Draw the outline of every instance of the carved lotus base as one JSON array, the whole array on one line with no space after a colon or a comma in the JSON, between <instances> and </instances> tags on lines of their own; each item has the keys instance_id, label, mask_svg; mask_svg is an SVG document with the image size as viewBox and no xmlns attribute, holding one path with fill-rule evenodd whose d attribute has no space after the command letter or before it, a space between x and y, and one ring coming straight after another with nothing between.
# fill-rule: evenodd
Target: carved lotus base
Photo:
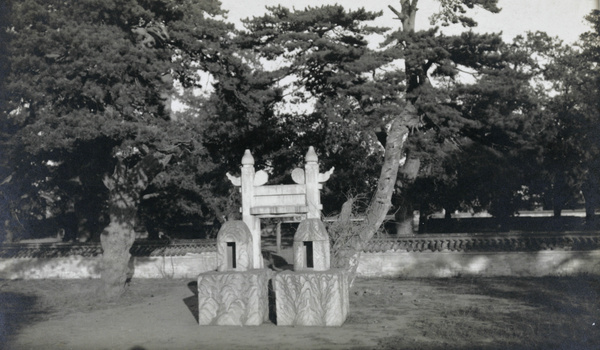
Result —
<instances>
[{"instance_id":1,"label":"carved lotus base","mask_svg":"<svg viewBox=\"0 0 600 350\"><path fill-rule=\"evenodd\" d=\"M276 303L277 326L341 326L345 321L349 308L349 289L347 275L343 270L332 269L327 271L283 271L274 276L273 281Z\"/></svg>"},{"instance_id":2,"label":"carved lotus base","mask_svg":"<svg viewBox=\"0 0 600 350\"><path fill-rule=\"evenodd\" d=\"M268 319L268 282L271 277L271 271L266 269L239 271L217 272L213 271L201 274L198 278L198 295L199 325L225 325L246 326L259 325Z\"/></svg>"}]
</instances>

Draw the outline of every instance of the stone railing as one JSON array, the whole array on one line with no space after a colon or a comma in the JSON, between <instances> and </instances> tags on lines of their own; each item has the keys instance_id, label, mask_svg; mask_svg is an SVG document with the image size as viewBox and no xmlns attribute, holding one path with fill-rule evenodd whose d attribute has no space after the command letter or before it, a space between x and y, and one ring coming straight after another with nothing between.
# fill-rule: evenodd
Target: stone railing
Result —
<instances>
[{"instance_id":1,"label":"stone railing","mask_svg":"<svg viewBox=\"0 0 600 350\"><path fill-rule=\"evenodd\" d=\"M375 238L366 245L364 251L369 253L393 251L400 252L439 252L443 251L462 252L494 252L561 250L583 251L600 250L600 234L585 232L572 232L563 234L499 234L495 235L457 234L416 235L409 237ZM0 259L19 258L51 258L72 256L77 255L85 257L96 257L102 255L102 249L99 243L50 243L28 244L13 243L0 245ZM130 251L133 256L138 257L163 256L180 256L208 252L216 252L216 240L179 240L168 242L152 241L154 242L136 241Z\"/></svg>"},{"instance_id":2,"label":"stone railing","mask_svg":"<svg viewBox=\"0 0 600 350\"><path fill-rule=\"evenodd\" d=\"M102 253L102 249L100 243L30 243L26 244L14 243L0 245L0 259L21 258L56 258L74 256L76 255L84 257L99 257ZM180 240L171 242L151 241L136 241L130 250L131 254L136 257L167 256L184 256L182 255L216 251L216 240Z\"/></svg>"},{"instance_id":3,"label":"stone railing","mask_svg":"<svg viewBox=\"0 0 600 350\"><path fill-rule=\"evenodd\" d=\"M549 250L566 250L579 251L600 250L600 235L596 233L582 232L572 232L563 234L498 234L494 235L456 234L418 235L410 237L376 238L367 244L364 251L369 253L390 251L403 252L439 252L443 251L462 252L505 252L522 251L527 252Z\"/></svg>"}]
</instances>

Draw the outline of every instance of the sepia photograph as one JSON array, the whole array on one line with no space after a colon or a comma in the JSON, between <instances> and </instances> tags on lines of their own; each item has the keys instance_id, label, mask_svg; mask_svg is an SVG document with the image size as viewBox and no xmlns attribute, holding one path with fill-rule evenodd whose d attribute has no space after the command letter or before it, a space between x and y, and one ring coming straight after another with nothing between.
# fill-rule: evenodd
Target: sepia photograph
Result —
<instances>
[{"instance_id":1,"label":"sepia photograph","mask_svg":"<svg viewBox=\"0 0 600 350\"><path fill-rule=\"evenodd\" d=\"M545 349L600 350L600 0L85 0L0 0L0 350L70 349L79 350L246 350Z\"/></svg>"}]
</instances>

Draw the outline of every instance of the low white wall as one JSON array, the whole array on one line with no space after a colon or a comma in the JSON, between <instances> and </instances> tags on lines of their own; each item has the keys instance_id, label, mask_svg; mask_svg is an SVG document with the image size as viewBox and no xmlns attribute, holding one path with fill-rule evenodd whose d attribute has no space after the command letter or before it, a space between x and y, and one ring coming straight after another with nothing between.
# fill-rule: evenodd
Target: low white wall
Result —
<instances>
[{"instance_id":1,"label":"low white wall","mask_svg":"<svg viewBox=\"0 0 600 350\"><path fill-rule=\"evenodd\" d=\"M74 279L99 278L101 270L101 257L84 257L75 255L70 257L50 258L22 258L0 259L0 279ZM187 254L183 256L163 256L135 257L134 262L134 278L195 278L201 273L208 271L216 270L216 252L205 252L196 254Z\"/></svg>"},{"instance_id":2,"label":"low white wall","mask_svg":"<svg viewBox=\"0 0 600 350\"><path fill-rule=\"evenodd\" d=\"M196 254L188 254L184 256L167 256L135 257L134 277L141 278L197 278L200 273L217 270L217 265L216 252L207 252Z\"/></svg>"},{"instance_id":3,"label":"low white wall","mask_svg":"<svg viewBox=\"0 0 600 350\"><path fill-rule=\"evenodd\" d=\"M0 259L0 279L72 279L95 278L100 277L100 258L83 257L78 255L73 256L52 258L22 258Z\"/></svg>"},{"instance_id":4,"label":"low white wall","mask_svg":"<svg viewBox=\"0 0 600 350\"><path fill-rule=\"evenodd\" d=\"M449 251L435 252L428 251L420 252L395 251L371 253L362 252L357 271L357 276L370 277L398 276L405 277L447 277L471 275L484 277L501 276L557 276L587 273L600 275L600 250L585 251L545 250L534 252L453 252ZM75 279L100 277L100 257L71 256L62 258L22 258L0 259L0 279ZM136 257L134 265L134 278L196 278L200 273L217 270L216 251L180 256L162 256Z\"/></svg>"},{"instance_id":5,"label":"low white wall","mask_svg":"<svg viewBox=\"0 0 600 350\"><path fill-rule=\"evenodd\" d=\"M586 251L567 251L546 250L533 252L410 252L394 252L362 253L357 270L357 275L367 277L399 276L404 277L448 277L469 275L485 277L500 276L558 276L579 274L583 273L600 274L600 250Z\"/></svg>"}]
</instances>

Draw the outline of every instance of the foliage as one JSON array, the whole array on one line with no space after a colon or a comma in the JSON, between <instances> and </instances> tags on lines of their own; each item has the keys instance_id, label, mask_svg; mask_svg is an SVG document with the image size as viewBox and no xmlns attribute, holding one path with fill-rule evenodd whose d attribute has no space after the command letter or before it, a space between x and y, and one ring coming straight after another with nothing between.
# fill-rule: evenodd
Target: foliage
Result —
<instances>
[{"instance_id":1,"label":"foliage","mask_svg":"<svg viewBox=\"0 0 600 350\"><path fill-rule=\"evenodd\" d=\"M400 0L400 10L390 7L400 21L396 31L370 26L381 14L360 9L349 11L337 4L293 10L281 6L269 7L263 16L245 20L245 30L238 32L225 22L218 1L167 0L57 1L26 0L1 3L0 75L0 142L5 150L0 167L3 222L26 233L41 219L65 214L78 216L69 236L97 236L108 220L105 214L108 194L101 180L121 162L130 170L149 154L170 155L170 162L140 195L140 218L155 238L161 230L174 230L180 222L202 223L220 221L236 212L236 193L222 175L238 168L244 149L251 149L260 167L270 170L272 182L288 181L290 171L301 164L308 145L316 146L323 168L336 167L335 174L322 191L326 214L336 211L349 196L374 193L393 121L403 116L401 125L411 131L403 154L408 158L396 185L395 208L405 219L414 207L426 214L438 209L487 210L503 218L523 207L524 192L536 198L553 197L555 209L574 199L580 188L591 198L598 195L595 176L600 172L597 116L598 12L589 15L593 30L583 35L578 47L568 47L542 33L531 33L507 45L498 34L478 34L468 31L451 37L435 28L419 31L415 28L418 0ZM431 18L433 24L475 26L468 12L475 7L498 13L497 0L440 0L440 12ZM170 111L170 97L178 95L190 105L184 112ZM368 44L373 37L387 35L380 49ZM199 87L210 93L199 97L192 92ZM201 87L201 73L212 78ZM366 211L366 200L357 210ZM416 113L403 113L414 106Z\"/></svg>"},{"instance_id":2,"label":"foliage","mask_svg":"<svg viewBox=\"0 0 600 350\"><path fill-rule=\"evenodd\" d=\"M385 42L388 51L404 61L404 70L407 77L407 97L418 108L418 119L414 121L407 147L408 164L419 164L418 176L401 176L399 183L402 190L395 201L400 205L419 208L422 215L444 208L449 212L459 209L489 209L497 216L508 216L518 209L518 193L535 170L535 156L539 151L539 140L537 133L544 128L545 121L539 117L540 100L535 78L541 73L537 62L531 56L531 47L524 45L524 39L511 45L504 43L498 34L477 34L470 31L454 36L447 36L438 32L437 28L424 31L414 31L414 23L406 20L414 11L415 1L408 6L406 1L401 1L402 12L392 9L402 21L402 27L390 34ZM475 22L464 17L465 9L478 5L491 12L497 12L496 1L476 2L442 1L442 12L433 17L445 24L461 22L471 27Z\"/></svg>"},{"instance_id":3,"label":"foliage","mask_svg":"<svg viewBox=\"0 0 600 350\"><path fill-rule=\"evenodd\" d=\"M582 34L576 47L565 47L555 54L555 58L544 74L551 83L555 93L548 103L547 112L551 124L545 140L544 167L555 194L555 205L562 207L574 192L583 191L589 219L593 218L594 207L600 204L599 178L600 168L600 158L599 119L600 106L598 99L600 77L599 73L600 53L598 49L598 39L600 35L600 12L596 10L585 18L590 22L592 30Z\"/></svg>"},{"instance_id":4,"label":"foliage","mask_svg":"<svg viewBox=\"0 0 600 350\"><path fill-rule=\"evenodd\" d=\"M433 25L440 23L444 26L446 26L459 23L466 27L474 27L478 24L473 18L466 16L467 9L473 9L477 6L492 13L498 13L501 9L497 7L497 0L440 0L441 10L432 16L431 23Z\"/></svg>"},{"instance_id":5,"label":"foliage","mask_svg":"<svg viewBox=\"0 0 600 350\"><path fill-rule=\"evenodd\" d=\"M380 14L359 9L354 11L347 11L337 4L292 11L283 7L269 7L266 15L244 21L247 29L239 35L237 41L240 48L251 51L247 54L266 68L263 74L269 77L270 88L280 93L277 99L272 99L270 113L261 126L267 129L257 138L245 140L244 145L254 145L260 158L266 159L276 178L284 178L291 169L299 164L308 146L313 145L320 153L320 160L325 168L336 167L336 177L329 181L323 194L326 213L338 209L345 198L341 196L349 190L355 193L372 192L381 150L373 131L384 129L389 113L395 111L401 76L380 69L391 59L369 47L367 36L383 33L385 29L367 26L366 22L375 20Z\"/></svg>"},{"instance_id":6,"label":"foliage","mask_svg":"<svg viewBox=\"0 0 600 350\"><path fill-rule=\"evenodd\" d=\"M216 1L143 1L129 0L100 2L89 0L74 2L28 0L9 3L10 17L7 55L10 66L5 87L2 119L12 132L6 144L13 150L8 158L14 174L12 186L17 187L19 192L33 199L46 192L63 206L86 207L77 212L90 219L100 217L103 188L101 181L104 174L111 172L118 159L130 168L147 153L172 154L174 165L156 179L154 184L159 196L178 195L181 190L172 191L168 185L182 177L197 176L183 173L192 170L201 174L211 169L198 132L200 120L172 120L168 98L173 92L173 80L189 87L194 79L190 67L198 63L206 66L213 65L222 39L231 26L211 17L223 14ZM205 158L195 170L179 166L191 158ZM94 208L84 206L95 202ZM195 187L195 195L200 196Z\"/></svg>"}]
</instances>

